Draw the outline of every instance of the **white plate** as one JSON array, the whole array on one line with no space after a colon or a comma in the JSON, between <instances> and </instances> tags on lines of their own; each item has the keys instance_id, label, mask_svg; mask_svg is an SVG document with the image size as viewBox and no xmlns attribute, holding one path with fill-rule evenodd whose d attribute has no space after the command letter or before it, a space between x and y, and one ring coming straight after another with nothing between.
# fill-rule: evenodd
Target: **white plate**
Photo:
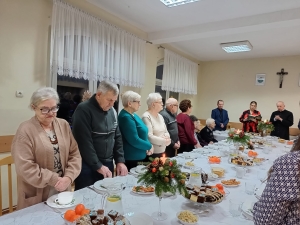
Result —
<instances>
[{"instance_id":1,"label":"white plate","mask_svg":"<svg viewBox=\"0 0 300 225\"><path fill-rule=\"evenodd\" d=\"M241 184L232 185L228 185L224 184L221 182L224 187L237 187Z\"/></svg>"},{"instance_id":2,"label":"white plate","mask_svg":"<svg viewBox=\"0 0 300 225\"><path fill-rule=\"evenodd\" d=\"M242 205L241 209L243 213L248 219L253 220L253 214L252 212L255 201L256 202L255 200L251 198L252 199L246 199L246 200Z\"/></svg>"},{"instance_id":3,"label":"white plate","mask_svg":"<svg viewBox=\"0 0 300 225\"><path fill-rule=\"evenodd\" d=\"M140 174L146 172L146 168L145 170L146 166L142 166L144 167L136 167L134 168L136 173Z\"/></svg>"},{"instance_id":4,"label":"white plate","mask_svg":"<svg viewBox=\"0 0 300 225\"><path fill-rule=\"evenodd\" d=\"M129 220L131 225L153 225L153 221L151 217L147 214L140 212L135 213L135 212L133 213L128 213L123 216L125 216L127 220Z\"/></svg>"},{"instance_id":5,"label":"white plate","mask_svg":"<svg viewBox=\"0 0 300 225\"><path fill-rule=\"evenodd\" d=\"M73 198L72 202L68 204L62 205L59 204L55 202L56 198L57 200L58 194L56 194L52 196L47 199L47 205L51 206L49 207L58 208L69 208L77 205L78 204L82 203L83 199L82 195L79 195L81 194L75 192Z\"/></svg>"},{"instance_id":6,"label":"white plate","mask_svg":"<svg viewBox=\"0 0 300 225\"><path fill-rule=\"evenodd\" d=\"M155 193L154 191L152 192L137 192L132 190L132 193L140 195L151 195Z\"/></svg>"},{"instance_id":7,"label":"white plate","mask_svg":"<svg viewBox=\"0 0 300 225\"><path fill-rule=\"evenodd\" d=\"M103 180L98 180L100 181L96 181L93 186L94 188L100 191L104 191L105 192L109 190L104 186L103 185ZM119 182L117 181L112 184L113 185L120 185L121 187L122 182Z\"/></svg>"},{"instance_id":8,"label":"white plate","mask_svg":"<svg viewBox=\"0 0 300 225\"><path fill-rule=\"evenodd\" d=\"M263 183L259 186L261 187L256 188L254 192L254 195L257 199L261 199L260 198L265 188L266 184L267 183Z\"/></svg>"},{"instance_id":9,"label":"white plate","mask_svg":"<svg viewBox=\"0 0 300 225\"><path fill-rule=\"evenodd\" d=\"M191 223L185 222L179 219L178 217L180 213L179 211L176 215L177 218L180 222L181 223L185 225L194 225L198 223L199 219L199 217L195 214L193 214L197 217L197 221L193 223Z\"/></svg>"}]
</instances>

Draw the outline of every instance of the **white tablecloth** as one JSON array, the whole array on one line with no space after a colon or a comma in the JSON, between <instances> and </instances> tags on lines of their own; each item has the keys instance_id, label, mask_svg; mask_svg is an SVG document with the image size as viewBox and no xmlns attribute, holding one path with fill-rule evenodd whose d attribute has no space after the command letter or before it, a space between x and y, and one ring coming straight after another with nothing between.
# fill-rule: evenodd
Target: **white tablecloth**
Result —
<instances>
[{"instance_id":1,"label":"white tablecloth","mask_svg":"<svg viewBox=\"0 0 300 225\"><path fill-rule=\"evenodd\" d=\"M216 140L219 141L226 139L228 136L228 131L214 131L213 133Z\"/></svg>"},{"instance_id":2,"label":"white tablecloth","mask_svg":"<svg viewBox=\"0 0 300 225\"><path fill-rule=\"evenodd\" d=\"M283 146L285 145L277 143L276 147L272 148L272 152L268 154L264 154L261 150L257 150L259 157L270 159L261 166L255 166L251 167L243 179L238 179L242 182L240 186L232 188L226 188L230 193L221 203L211 206L209 213L200 214L200 220L197 224L224 225L253 225L252 221L244 219L244 217L232 217L228 210L229 206L229 199L235 199L244 201L250 198L256 199L255 197L245 193L245 182L252 182L259 186L260 182L257 177L257 172L266 173L275 159L284 153L284 150L288 150ZM60 214L66 210L60 210L58 213L44 203L41 203L22 210L0 217L0 224L5 225L9 224L14 225L33 225L37 224L42 225L63 225L64 221ZM133 212L143 212L149 215L158 210L158 199L155 195L147 196L139 196L131 193L130 188L126 188L123 192L123 203L124 213ZM194 205L178 194L176 197L167 198L162 200L162 206L163 210L168 216L167 220L159 222L154 220L155 225L163 224L170 225L176 225L180 224L176 218L176 213L184 209L188 209L195 210ZM220 165L217 166L223 167L226 171L224 179L228 179L235 178L235 170L233 165L228 163L228 157L223 157ZM194 162L196 166L200 166L205 172L210 172L210 166L208 163L207 156L205 156L198 154ZM95 208L100 208L100 203L101 195L98 194L95 200ZM93 191L86 188L78 191L81 194L85 194ZM218 155L218 150L214 150L210 155ZM209 183L212 185L220 182L220 180ZM126 180L126 177L121 178Z\"/></svg>"}]
</instances>

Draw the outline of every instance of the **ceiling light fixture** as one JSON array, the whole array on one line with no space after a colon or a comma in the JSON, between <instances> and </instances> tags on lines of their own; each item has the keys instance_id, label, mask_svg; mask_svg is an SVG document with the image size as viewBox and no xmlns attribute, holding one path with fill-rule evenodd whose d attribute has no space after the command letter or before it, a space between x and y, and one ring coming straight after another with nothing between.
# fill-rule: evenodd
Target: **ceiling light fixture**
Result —
<instances>
[{"instance_id":1,"label":"ceiling light fixture","mask_svg":"<svg viewBox=\"0 0 300 225\"><path fill-rule=\"evenodd\" d=\"M222 43L220 44L223 50L227 52L227 53L231 53L242 52L251 51L253 47L249 41L238 41L240 42L236 42Z\"/></svg>"},{"instance_id":2,"label":"ceiling light fixture","mask_svg":"<svg viewBox=\"0 0 300 225\"><path fill-rule=\"evenodd\" d=\"M181 5L185 4L200 1L198 0L159 0L163 3L168 7L172 7Z\"/></svg>"}]
</instances>

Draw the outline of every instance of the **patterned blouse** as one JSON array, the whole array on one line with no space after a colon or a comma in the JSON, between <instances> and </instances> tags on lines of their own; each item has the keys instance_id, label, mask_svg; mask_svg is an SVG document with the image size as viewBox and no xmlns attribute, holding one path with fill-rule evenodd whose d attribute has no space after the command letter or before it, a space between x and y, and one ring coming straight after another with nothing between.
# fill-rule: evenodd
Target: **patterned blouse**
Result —
<instances>
[{"instance_id":1,"label":"patterned blouse","mask_svg":"<svg viewBox=\"0 0 300 225\"><path fill-rule=\"evenodd\" d=\"M269 180L264 190L260 199L254 206L254 225L300 225L300 176L300 151L295 151L282 156L275 160L273 167L273 171Z\"/></svg>"},{"instance_id":2,"label":"patterned blouse","mask_svg":"<svg viewBox=\"0 0 300 225\"><path fill-rule=\"evenodd\" d=\"M262 120L261 119L261 115L259 111L255 110L254 110L252 114L251 114L250 110L247 110L243 112L239 119L242 124L243 122L243 131L246 132L258 132L257 129L258 121ZM252 117L256 119L256 122L250 120L244 121L244 119L248 119L248 117Z\"/></svg>"},{"instance_id":3,"label":"patterned blouse","mask_svg":"<svg viewBox=\"0 0 300 225\"><path fill-rule=\"evenodd\" d=\"M49 138L52 145L53 145L54 155L54 168L53 172L54 172L58 173L59 177L63 177L63 173L62 166L60 158L60 153L59 149L58 142L55 132L53 130L48 133L47 134Z\"/></svg>"}]
</instances>

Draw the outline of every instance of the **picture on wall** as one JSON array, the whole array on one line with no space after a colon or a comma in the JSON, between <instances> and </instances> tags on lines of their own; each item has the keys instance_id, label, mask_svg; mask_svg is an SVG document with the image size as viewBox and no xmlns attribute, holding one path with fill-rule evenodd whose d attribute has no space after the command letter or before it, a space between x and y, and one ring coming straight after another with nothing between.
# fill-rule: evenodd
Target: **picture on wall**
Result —
<instances>
[{"instance_id":1,"label":"picture on wall","mask_svg":"<svg viewBox=\"0 0 300 225\"><path fill-rule=\"evenodd\" d=\"M265 81L266 77L265 79L265 74L256 74L256 80L255 84L258 85L262 86L265 85Z\"/></svg>"}]
</instances>

